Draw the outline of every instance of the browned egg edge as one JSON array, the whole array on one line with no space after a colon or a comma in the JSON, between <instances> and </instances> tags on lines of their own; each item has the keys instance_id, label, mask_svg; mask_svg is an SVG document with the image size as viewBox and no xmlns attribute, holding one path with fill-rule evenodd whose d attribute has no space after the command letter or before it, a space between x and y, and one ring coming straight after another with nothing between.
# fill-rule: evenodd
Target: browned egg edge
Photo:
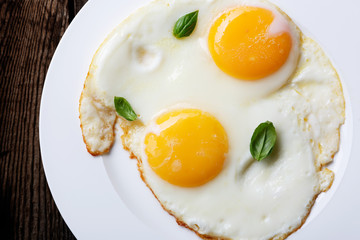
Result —
<instances>
[{"instance_id":1,"label":"browned egg edge","mask_svg":"<svg viewBox=\"0 0 360 240\"><path fill-rule=\"evenodd\" d=\"M82 133L82 137L84 142L86 146L87 151L93 156L97 156L102 155L109 152L114 142L115 134L115 125L116 121L114 121L114 123L112 127L113 129L111 137L111 142L112 142L107 148L102 151L95 150L95 151L92 150L90 145L88 143L84 134L82 121L81 120L81 114L80 110L82 102L84 91L83 89L79 101L79 112L80 126ZM85 85L84 88L85 90Z\"/></svg>"}]
</instances>

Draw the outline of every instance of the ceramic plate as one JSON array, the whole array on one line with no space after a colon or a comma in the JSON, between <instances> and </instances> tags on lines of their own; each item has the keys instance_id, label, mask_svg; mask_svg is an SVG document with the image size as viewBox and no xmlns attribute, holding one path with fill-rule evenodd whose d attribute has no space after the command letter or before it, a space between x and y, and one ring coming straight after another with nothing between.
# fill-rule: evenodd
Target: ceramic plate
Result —
<instances>
[{"instance_id":1,"label":"ceramic plate","mask_svg":"<svg viewBox=\"0 0 360 240\"><path fill-rule=\"evenodd\" d=\"M123 19L140 6L146 4L147 0L90 0L75 18L64 35L55 53L48 71L42 97L40 116L40 139L42 159L48 183L56 203L63 217L75 236L80 239L199 239L194 233L177 225L174 219L165 212L139 177L135 160L130 160L127 152L122 149L120 140L116 141L111 153L102 157L93 157L87 153L82 137L78 115L78 102L92 57L105 38ZM337 1L333 0L273 0L276 4L290 16L305 34L315 39L323 48L337 69L343 84L346 103L346 122L342 129L340 150L330 168L335 171L336 176L332 189L325 194L321 194L304 226L288 238L291 240L310 239L360 239L360 190L358 186L360 182L360 151L359 136L355 133L360 133L360 83L359 79L360 35L360 2L356 0Z\"/></svg>"}]
</instances>

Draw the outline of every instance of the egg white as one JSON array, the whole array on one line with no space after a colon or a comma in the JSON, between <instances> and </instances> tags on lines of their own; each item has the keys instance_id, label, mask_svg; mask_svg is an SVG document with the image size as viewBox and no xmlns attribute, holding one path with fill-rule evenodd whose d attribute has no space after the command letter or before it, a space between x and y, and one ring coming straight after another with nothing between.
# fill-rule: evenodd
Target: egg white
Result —
<instances>
[{"instance_id":1,"label":"egg white","mask_svg":"<svg viewBox=\"0 0 360 240\"><path fill-rule=\"evenodd\" d=\"M208 51L207 44L208 30L215 17L226 9L244 4L260 6L276 11L276 7L264 1L240 1L183 0L179 1L156 1L140 9L119 25L101 46L93 60L80 102L80 117L84 138L90 153L103 153L111 147L116 116L113 104L113 96L125 97L140 116L140 120L132 123L119 119L125 133L123 139L124 147L137 157L140 171L145 181L164 208L182 223L202 236L238 239L269 239L273 237L284 238L299 227L305 220L317 195L331 185L333 173L320 167L332 160L338 149L340 125L344 122L344 103L340 81L330 62L316 43L305 37L299 38L301 34L293 23L289 21L295 44L288 62L276 74L255 83L240 81L225 74L215 65ZM226 130L229 140L229 152L223 171L212 181L197 188L180 188L163 181L149 168L144 151L144 138L157 114L176 108L189 108L201 109L215 116ZM279 140L271 157L260 162L253 161L249 152L249 142L253 131L258 124L267 120L272 121L276 128ZM180 40L174 38L171 31L175 21L184 14L199 9L199 21L191 37ZM295 67L297 72L288 80ZM297 56L300 52L300 62Z\"/></svg>"}]
</instances>

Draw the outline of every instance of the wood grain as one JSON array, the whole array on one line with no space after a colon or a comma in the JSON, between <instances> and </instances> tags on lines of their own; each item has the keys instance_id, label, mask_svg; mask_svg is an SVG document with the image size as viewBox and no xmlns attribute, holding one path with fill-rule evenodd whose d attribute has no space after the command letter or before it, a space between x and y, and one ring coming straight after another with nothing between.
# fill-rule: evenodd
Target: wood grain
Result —
<instances>
[{"instance_id":1,"label":"wood grain","mask_svg":"<svg viewBox=\"0 0 360 240\"><path fill-rule=\"evenodd\" d=\"M76 239L73 235L62 218L55 204L47 185L41 160L39 144L39 114L41 95L46 73L53 54L64 32L76 14L88 0L0 0L0 7L0 239Z\"/></svg>"}]
</instances>

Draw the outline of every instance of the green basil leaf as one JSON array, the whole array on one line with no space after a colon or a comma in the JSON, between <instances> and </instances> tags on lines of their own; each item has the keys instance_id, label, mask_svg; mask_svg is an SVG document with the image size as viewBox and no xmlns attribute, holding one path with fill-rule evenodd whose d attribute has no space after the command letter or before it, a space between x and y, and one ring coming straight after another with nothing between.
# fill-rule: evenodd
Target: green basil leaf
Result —
<instances>
[{"instance_id":1,"label":"green basil leaf","mask_svg":"<svg viewBox=\"0 0 360 240\"><path fill-rule=\"evenodd\" d=\"M179 18L175 24L173 30L173 35L177 38L181 38L189 36L194 30L197 22L198 14L198 10L193 12L192 12L185 15Z\"/></svg>"},{"instance_id":2,"label":"green basil leaf","mask_svg":"<svg viewBox=\"0 0 360 240\"><path fill-rule=\"evenodd\" d=\"M255 130L252 136L250 146L250 151L254 159L260 161L268 156L272 151L275 145L277 136L275 128L272 122L268 121L265 122L260 124Z\"/></svg>"},{"instance_id":3,"label":"green basil leaf","mask_svg":"<svg viewBox=\"0 0 360 240\"><path fill-rule=\"evenodd\" d=\"M115 108L117 113L124 118L129 121L133 121L137 119L137 115L129 103L125 98L121 97L116 97L115 95L114 100Z\"/></svg>"}]
</instances>

